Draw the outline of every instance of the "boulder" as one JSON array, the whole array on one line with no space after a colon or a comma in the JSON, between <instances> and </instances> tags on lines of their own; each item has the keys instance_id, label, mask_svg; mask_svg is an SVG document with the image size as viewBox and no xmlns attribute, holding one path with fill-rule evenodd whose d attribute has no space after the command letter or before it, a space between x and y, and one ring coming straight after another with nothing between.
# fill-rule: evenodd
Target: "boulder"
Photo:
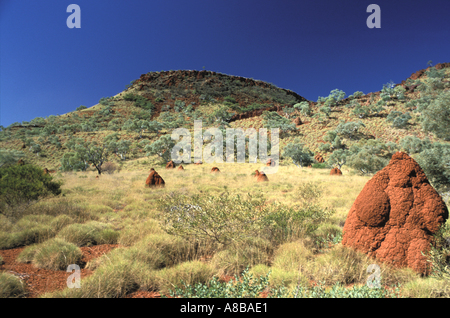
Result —
<instances>
[{"instance_id":1,"label":"boulder","mask_svg":"<svg viewBox=\"0 0 450 318\"><path fill-rule=\"evenodd\" d=\"M393 155L389 164L375 175L366 184L351 207L344 226L342 244L353 248L394 266L399 267L408 267L422 274L430 274L429 264L421 253L427 253L433 240L432 236L448 218L448 210L442 198L430 184L424 172L414 159L402 152L398 152Z\"/></svg>"},{"instance_id":2,"label":"boulder","mask_svg":"<svg viewBox=\"0 0 450 318\"><path fill-rule=\"evenodd\" d=\"M150 171L150 173L147 179L146 180L146 187L164 187L165 185L165 183L161 176L153 169L155 168L151 168Z\"/></svg>"},{"instance_id":3,"label":"boulder","mask_svg":"<svg viewBox=\"0 0 450 318\"><path fill-rule=\"evenodd\" d=\"M342 173L340 169L336 167L332 169L331 168L330 175L342 175Z\"/></svg>"},{"instance_id":4,"label":"boulder","mask_svg":"<svg viewBox=\"0 0 450 318\"><path fill-rule=\"evenodd\" d=\"M257 182L260 182L269 181L268 177L267 176L264 172L259 172L259 174L257 178Z\"/></svg>"},{"instance_id":5,"label":"boulder","mask_svg":"<svg viewBox=\"0 0 450 318\"><path fill-rule=\"evenodd\" d=\"M325 161L323 157L319 154L317 154L314 158L317 162L322 163L326 162Z\"/></svg>"},{"instance_id":6,"label":"boulder","mask_svg":"<svg viewBox=\"0 0 450 318\"><path fill-rule=\"evenodd\" d=\"M176 167L175 163L171 160L172 161L169 161L166 165L166 169L172 169Z\"/></svg>"},{"instance_id":7,"label":"boulder","mask_svg":"<svg viewBox=\"0 0 450 318\"><path fill-rule=\"evenodd\" d=\"M211 170L211 173L220 173L220 171L217 167L213 167Z\"/></svg>"}]
</instances>

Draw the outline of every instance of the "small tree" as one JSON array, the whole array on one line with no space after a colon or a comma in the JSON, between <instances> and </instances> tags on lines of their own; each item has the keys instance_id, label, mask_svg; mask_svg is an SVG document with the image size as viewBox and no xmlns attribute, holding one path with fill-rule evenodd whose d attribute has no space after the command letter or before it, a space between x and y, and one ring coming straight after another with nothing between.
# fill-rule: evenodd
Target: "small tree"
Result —
<instances>
[{"instance_id":1,"label":"small tree","mask_svg":"<svg viewBox=\"0 0 450 318\"><path fill-rule=\"evenodd\" d=\"M280 135L286 133L290 131L294 131L296 128L295 124L294 124L288 119L281 116L277 113L276 112L272 112L264 111L262 114L264 128L270 129L275 128L279 128L280 132Z\"/></svg>"},{"instance_id":2,"label":"small tree","mask_svg":"<svg viewBox=\"0 0 450 318\"><path fill-rule=\"evenodd\" d=\"M306 166L313 163L313 158L314 154L307 148L305 148L304 144L300 143L300 141L297 137L294 141L294 143L290 143L284 148L283 157L287 157L291 158L296 165L302 167Z\"/></svg>"},{"instance_id":3,"label":"small tree","mask_svg":"<svg viewBox=\"0 0 450 318\"><path fill-rule=\"evenodd\" d=\"M331 167L335 167L337 166L341 171L342 166L346 164L347 162L347 158L351 155L350 151L341 149L337 149L330 155L327 161L327 162Z\"/></svg>"},{"instance_id":4,"label":"small tree","mask_svg":"<svg viewBox=\"0 0 450 318\"><path fill-rule=\"evenodd\" d=\"M293 107L296 109L300 110L300 113L304 116L311 116L311 109L308 102L304 101L303 102L295 104Z\"/></svg>"},{"instance_id":5,"label":"small tree","mask_svg":"<svg viewBox=\"0 0 450 318\"><path fill-rule=\"evenodd\" d=\"M156 141L144 147L144 150L148 153L145 155L149 156L153 155L157 155L165 162L166 162L170 161L172 148L177 144L172 140L171 135L165 135L163 136L162 136Z\"/></svg>"},{"instance_id":6,"label":"small tree","mask_svg":"<svg viewBox=\"0 0 450 318\"><path fill-rule=\"evenodd\" d=\"M360 121L358 122L342 122L337 126L335 130L339 136L340 135L346 137L350 139L354 138L357 134L360 127L365 127L365 125Z\"/></svg>"},{"instance_id":7,"label":"small tree","mask_svg":"<svg viewBox=\"0 0 450 318\"><path fill-rule=\"evenodd\" d=\"M422 129L426 131L434 133L436 137L441 138L445 140L450 140L450 92L448 90L436 96L436 98L431 100L427 107L423 109L421 117Z\"/></svg>"}]
</instances>

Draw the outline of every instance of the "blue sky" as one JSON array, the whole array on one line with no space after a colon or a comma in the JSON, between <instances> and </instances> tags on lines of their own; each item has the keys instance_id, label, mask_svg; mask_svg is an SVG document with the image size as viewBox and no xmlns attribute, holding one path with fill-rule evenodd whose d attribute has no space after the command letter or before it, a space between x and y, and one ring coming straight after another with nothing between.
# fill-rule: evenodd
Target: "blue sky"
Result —
<instances>
[{"instance_id":1,"label":"blue sky","mask_svg":"<svg viewBox=\"0 0 450 318\"><path fill-rule=\"evenodd\" d=\"M331 90L338 88L350 94L358 90L367 93L380 90L384 84L390 81L399 82L418 70L426 67L429 60L436 64L450 61L450 0L336 0L332 1L286 0L271 1L263 0L80 0L0 0L0 125L7 126L14 122L28 121L34 118L67 113L82 105L93 106L103 97L112 96L124 90L126 85L144 73L155 71L184 69L199 70L203 69L262 80L293 91L310 100L328 95ZM371 3L381 6L381 28L369 29L365 23L370 14L365 11ZM78 4L81 10L81 28L68 29L66 22L69 15L66 10L70 4Z\"/></svg>"}]
</instances>

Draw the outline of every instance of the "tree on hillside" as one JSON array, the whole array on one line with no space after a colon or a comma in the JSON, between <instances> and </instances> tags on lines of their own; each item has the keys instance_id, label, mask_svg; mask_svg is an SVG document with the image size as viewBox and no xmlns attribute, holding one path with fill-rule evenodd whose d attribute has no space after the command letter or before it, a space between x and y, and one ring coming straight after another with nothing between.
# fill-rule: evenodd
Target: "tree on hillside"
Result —
<instances>
[{"instance_id":1,"label":"tree on hillside","mask_svg":"<svg viewBox=\"0 0 450 318\"><path fill-rule=\"evenodd\" d=\"M320 97L318 98L318 102L321 103L323 102L325 106L330 107L336 106L338 103L340 101L345 98L346 94L341 90L337 89L333 89L327 97Z\"/></svg>"},{"instance_id":2,"label":"tree on hillside","mask_svg":"<svg viewBox=\"0 0 450 318\"><path fill-rule=\"evenodd\" d=\"M441 190L447 190L450 186L450 144L436 142L430 147L424 148L421 152L414 156L414 158L424 171L427 177L436 189Z\"/></svg>"},{"instance_id":3,"label":"tree on hillside","mask_svg":"<svg viewBox=\"0 0 450 318\"><path fill-rule=\"evenodd\" d=\"M281 116L276 112L263 111L261 118L262 117L264 121L263 123L263 127L269 129L275 128L279 128L280 132L280 136L281 135L285 134L290 131L295 131L296 127L290 120Z\"/></svg>"},{"instance_id":4,"label":"tree on hillside","mask_svg":"<svg viewBox=\"0 0 450 318\"><path fill-rule=\"evenodd\" d=\"M354 138L358 134L358 130L362 127L366 127L365 126L361 121L357 122L345 122L341 121L341 123L337 126L335 130L337 134L345 137L350 139Z\"/></svg>"},{"instance_id":5,"label":"tree on hillside","mask_svg":"<svg viewBox=\"0 0 450 318\"><path fill-rule=\"evenodd\" d=\"M290 143L285 146L282 156L291 158L296 165L302 167L306 166L313 163L313 158L314 154L307 148L305 146L298 138L296 138L293 143Z\"/></svg>"},{"instance_id":6,"label":"tree on hillside","mask_svg":"<svg viewBox=\"0 0 450 318\"><path fill-rule=\"evenodd\" d=\"M171 154L172 148L177 144L172 140L171 135L166 135L162 136L156 141L151 144L145 146L144 149L147 153L146 152L146 156L157 155L165 162L169 162L171 158Z\"/></svg>"},{"instance_id":7,"label":"tree on hillside","mask_svg":"<svg viewBox=\"0 0 450 318\"><path fill-rule=\"evenodd\" d=\"M410 155L413 155L422 152L422 150L433 147L432 146L432 142L427 138L423 140L415 136L407 136L400 140L400 143L401 149Z\"/></svg>"},{"instance_id":8,"label":"tree on hillside","mask_svg":"<svg viewBox=\"0 0 450 318\"><path fill-rule=\"evenodd\" d=\"M300 113L304 116L311 116L312 112L308 102L304 101L303 102L295 104L293 107L298 110L300 110Z\"/></svg>"},{"instance_id":9,"label":"tree on hillside","mask_svg":"<svg viewBox=\"0 0 450 318\"><path fill-rule=\"evenodd\" d=\"M332 167L338 167L341 171L342 166L346 164L348 158L351 154L350 150L338 149L331 154L327 160L328 165Z\"/></svg>"},{"instance_id":10,"label":"tree on hillside","mask_svg":"<svg viewBox=\"0 0 450 318\"><path fill-rule=\"evenodd\" d=\"M78 138L73 138L64 145L68 148L73 151L71 155L65 158L63 157L62 161L63 169L70 169L70 167L80 167L84 162L84 169L81 170L86 170L88 164L92 164L97 170L99 175L101 172L101 167L107 160L111 152L106 142L100 143L96 142L88 143L84 139Z\"/></svg>"},{"instance_id":11,"label":"tree on hillside","mask_svg":"<svg viewBox=\"0 0 450 318\"><path fill-rule=\"evenodd\" d=\"M409 120L413 118L411 116L408 112L404 113L397 111L391 111L388 116L387 115L386 121L391 122L393 127L398 128L403 128L407 125Z\"/></svg>"},{"instance_id":12,"label":"tree on hillside","mask_svg":"<svg viewBox=\"0 0 450 318\"><path fill-rule=\"evenodd\" d=\"M363 174L374 173L385 167L394 153L398 150L398 146L394 143L390 142L386 143L381 140L373 139L375 140L362 140L356 144L352 145L349 149L350 153L347 157L347 165L359 171Z\"/></svg>"},{"instance_id":13,"label":"tree on hillside","mask_svg":"<svg viewBox=\"0 0 450 318\"><path fill-rule=\"evenodd\" d=\"M435 99L431 100L427 107L422 111L421 116L421 122L423 130L434 133L436 137L441 138L445 140L450 140L450 92L448 90L437 95Z\"/></svg>"}]
</instances>

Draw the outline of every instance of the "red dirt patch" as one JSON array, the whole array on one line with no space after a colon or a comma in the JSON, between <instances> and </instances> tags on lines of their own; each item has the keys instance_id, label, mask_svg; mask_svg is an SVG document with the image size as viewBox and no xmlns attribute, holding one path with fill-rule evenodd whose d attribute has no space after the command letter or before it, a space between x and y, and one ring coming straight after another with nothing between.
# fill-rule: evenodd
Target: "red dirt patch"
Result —
<instances>
[{"instance_id":1,"label":"red dirt patch","mask_svg":"<svg viewBox=\"0 0 450 318\"><path fill-rule=\"evenodd\" d=\"M57 271L37 268L30 264L20 263L16 261L17 256L26 248L24 247L19 248L4 250L0 250L0 254L4 260L4 264L0 266L0 271L12 274L20 278L26 284L27 298L36 298L47 292L52 292L62 290L67 287L67 278L72 274L63 270ZM85 263L92 259L107 253L114 248L118 246L117 244L106 244L89 247L81 247L82 253L81 278L91 275L93 271L83 268Z\"/></svg>"}]
</instances>

